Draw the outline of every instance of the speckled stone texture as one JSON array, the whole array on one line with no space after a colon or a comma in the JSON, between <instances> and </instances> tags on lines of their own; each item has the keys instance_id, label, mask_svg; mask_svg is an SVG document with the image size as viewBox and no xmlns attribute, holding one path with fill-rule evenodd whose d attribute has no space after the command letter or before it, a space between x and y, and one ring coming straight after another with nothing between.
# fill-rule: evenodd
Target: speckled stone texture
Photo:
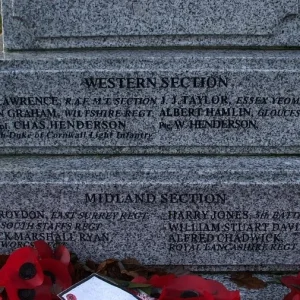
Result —
<instances>
[{"instance_id":1,"label":"speckled stone texture","mask_svg":"<svg viewBox=\"0 0 300 300\"><path fill-rule=\"evenodd\" d=\"M300 153L300 100L299 93L300 51L119 51L112 51L4 53L0 58L0 153L106 153L174 153L178 154L191 153Z\"/></svg>"},{"instance_id":2,"label":"speckled stone texture","mask_svg":"<svg viewBox=\"0 0 300 300\"><path fill-rule=\"evenodd\" d=\"M240 290L241 300L283 300L285 295L287 295L290 291L289 289L281 285L278 280L281 276L277 275L277 276L273 275L261 274L253 274L257 277L267 283L268 283L267 287L262 289L256 290L255 289L251 290L238 286L229 279L231 275L227 274L220 275L222 274L215 275L207 274L201 274L205 278L216 280L222 283L230 290ZM278 281L278 284L274 283Z\"/></svg>"},{"instance_id":3,"label":"speckled stone texture","mask_svg":"<svg viewBox=\"0 0 300 300\"><path fill-rule=\"evenodd\" d=\"M2 0L4 18L5 48L13 50L30 49L75 48L124 47L138 47L153 46L157 47L176 46L300 46L300 37L298 28L300 24L298 0L233 0L229 1L219 0L202 1L190 0L117 0L113 1L99 0L87 0L83 1L67 0L63 1L43 0Z\"/></svg>"},{"instance_id":4,"label":"speckled stone texture","mask_svg":"<svg viewBox=\"0 0 300 300\"><path fill-rule=\"evenodd\" d=\"M44 239L53 244L57 241L63 242L83 259L88 257L97 260L113 257L118 258L135 257L145 264L166 265L186 265L197 270L299 270L300 264L299 252L300 214L300 159L284 157L278 158L262 158L256 157L240 158L158 157L55 157L3 157L0 161L0 196L1 200L0 217L0 247L2 252L8 252L24 243L40 239Z\"/></svg>"}]
</instances>

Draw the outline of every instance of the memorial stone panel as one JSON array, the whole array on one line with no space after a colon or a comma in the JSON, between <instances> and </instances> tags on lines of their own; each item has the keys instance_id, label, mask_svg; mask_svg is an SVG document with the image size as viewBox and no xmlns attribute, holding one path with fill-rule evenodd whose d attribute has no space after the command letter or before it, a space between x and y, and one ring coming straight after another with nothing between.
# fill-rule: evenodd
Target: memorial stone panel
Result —
<instances>
[{"instance_id":1,"label":"memorial stone panel","mask_svg":"<svg viewBox=\"0 0 300 300\"><path fill-rule=\"evenodd\" d=\"M87 257L100 260L110 257L134 257L146 264L167 265L188 265L199 269L214 270L239 270L244 269L277 270L298 270L300 265L299 253L300 215L300 203L299 160L292 158L199 158L195 157L177 158L148 157L130 158L87 158L79 160L75 158L20 158L1 158L0 165L0 197L6 201L0 204L0 246L3 251L7 251L39 239L47 240L52 244L59 242L65 243L83 259Z\"/></svg>"},{"instance_id":2,"label":"memorial stone panel","mask_svg":"<svg viewBox=\"0 0 300 300\"><path fill-rule=\"evenodd\" d=\"M11 54L3 56L1 60L0 83L0 153L6 153L162 153L300 153L300 126L299 59L296 51L291 51L287 58L280 52L195 52L159 52L159 57L151 51L139 52L104 52L95 57L94 53L80 54L56 54L56 59L46 54Z\"/></svg>"},{"instance_id":3,"label":"memorial stone panel","mask_svg":"<svg viewBox=\"0 0 300 300\"><path fill-rule=\"evenodd\" d=\"M296 157L249 157L242 154L300 154L300 55L296 47L300 46L299 0L206 0L202 1L186 0L97 0L2 0L4 31L4 52L0 57L0 247L6 253L35 240L42 239L52 243L63 242L82 258L96 259L135 257L145 264L166 265L185 265L200 270L299 270L300 198L300 160ZM113 156L113 154L156 154L152 156ZM69 154L111 154L107 156L90 155L65 156ZM211 154L239 154L233 158ZM209 153L209 157L189 155ZM13 154L34 154L27 157ZM173 156L160 156L160 154L178 154ZM287 51L281 51L285 47L293 47Z\"/></svg>"},{"instance_id":4,"label":"memorial stone panel","mask_svg":"<svg viewBox=\"0 0 300 300\"><path fill-rule=\"evenodd\" d=\"M112 1L98 0L75 1L71 0L60 1L44 0L3 0L5 39L5 48L13 50L47 48L70 48L136 46L248 46L284 46L288 45L299 46L300 42L298 27L300 23L298 0L234 0L230 1L218 0L201 1L189 0L116 0Z\"/></svg>"}]
</instances>

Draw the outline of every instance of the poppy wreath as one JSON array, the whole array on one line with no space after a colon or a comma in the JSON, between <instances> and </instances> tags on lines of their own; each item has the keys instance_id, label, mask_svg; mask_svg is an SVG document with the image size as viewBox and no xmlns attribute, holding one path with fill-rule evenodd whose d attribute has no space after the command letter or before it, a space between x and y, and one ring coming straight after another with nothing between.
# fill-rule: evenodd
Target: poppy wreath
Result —
<instances>
[{"instance_id":1,"label":"poppy wreath","mask_svg":"<svg viewBox=\"0 0 300 300\"><path fill-rule=\"evenodd\" d=\"M34 247L23 247L13 252L9 257L5 265L0 271L0 286L5 287L6 295L1 298L0 299L6 300L51 300L58 299L56 294L65 289L71 286L72 282L70 272L70 254L66 247L60 246L53 251L45 241L38 241L34 243Z\"/></svg>"},{"instance_id":2,"label":"poppy wreath","mask_svg":"<svg viewBox=\"0 0 300 300\"><path fill-rule=\"evenodd\" d=\"M52 250L50 246L44 241L35 241L32 247L27 246L14 251L8 258L5 265L0 270L0 287L5 287L5 293L1 293L0 300L58 300L57 294L62 291L68 288L72 285L71 275L77 279L71 260L70 253L66 247L61 245ZM146 284L147 287L153 287L151 296L159 300L179 300L183 299L196 300L241 300L240 291L230 291L222 284L214 280L206 279L196 275L189 275L177 276L173 274L169 274L160 276L155 274L148 279L142 276L135 277L132 281L134 283ZM283 300L300 300L300 273L296 276L282 276L281 283L291 289L290 293L285 296ZM100 267L93 263L95 267L87 267L90 272L98 272ZM132 293L137 292L134 287L128 288Z\"/></svg>"}]
</instances>

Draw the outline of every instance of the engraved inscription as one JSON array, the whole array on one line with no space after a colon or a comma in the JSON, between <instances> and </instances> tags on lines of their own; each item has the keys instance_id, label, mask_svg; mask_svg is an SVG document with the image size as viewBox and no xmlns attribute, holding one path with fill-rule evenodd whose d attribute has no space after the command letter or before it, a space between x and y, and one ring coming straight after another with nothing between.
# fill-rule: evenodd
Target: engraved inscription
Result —
<instances>
[{"instance_id":1,"label":"engraved inscription","mask_svg":"<svg viewBox=\"0 0 300 300\"><path fill-rule=\"evenodd\" d=\"M169 252L209 251L275 251L280 250L289 251L293 251L300 245L295 241L286 242L286 236L296 233L300 233L300 212L258 211L255 212L245 211L168 211L168 217L170 222L168 225L171 233L169 236ZM280 219L285 215L289 215L285 220Z\"/></svg>"},{"instance_id":2,"label":"engraved inscription","mask_svg":"<svg viewBox=\"0 0 300 300\"><path fill-rule=\"evenodd\" d=\"M230 146L248 146L285 145L287 137L292 144L297 144L299 139L300 96L294 93L287 88L278 90L265 90L261 92L238 87L241 83L228 74L204 74L192 75L185 75L142 77L143 76L121 77L116 76L106 77L82 77L78 85L81 91L75 95L65 89L63 97L60 93L42 94L21 93L23 94L6 93L0 97L0 137L3 147L12 145L45 146L59 145L66 146L141 146ZM273 126L282 126L282 135L273 137ZM261 77L261 82L267 80Z\"/></svg>"},{"instance_id":3,"label":"engraved inscription","mask_svg":"<svg viewBox=\"0 0 300 300\"><path fill-rule=\"evenodd\" d=\"M220 189L205 191L199 190L190 192L181 191L157 192L145 190L137 192L112 192L103 190L99 193L93 192L86 192L80 195L81 206L86 208L69 210L53 209L49 210L27 209L13 209L1 208L0 213L0 247L5 248L16 248L42 238L53 244L61 242L71 245L75 243L93 248L100 247L107 250L122 247L125 234L133 233L132 238L142 241L155 238L156 242L163 251L162 258L171 255L182 261L183 256L202 255L206 256L206 252L217 255L222 252L241 252L246 256L254 252L265 253L280 252L285 253L298 251L300 245L295 236L300 234L300 211L296 209L292 211L279 209L275 206L262 210L249 205L232 207L232 203L236 201L235 196L227 193ZM125 239L126 248L131 248ZM267 199L259 199L263 202L268 202Z\"/></svg>"}]
</instances>

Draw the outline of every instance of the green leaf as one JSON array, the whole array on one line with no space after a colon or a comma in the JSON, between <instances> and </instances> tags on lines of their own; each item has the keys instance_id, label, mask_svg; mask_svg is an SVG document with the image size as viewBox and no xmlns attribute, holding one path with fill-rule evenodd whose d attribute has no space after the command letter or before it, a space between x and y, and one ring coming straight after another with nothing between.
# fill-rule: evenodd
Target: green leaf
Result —
<instances>
[{"instance_id":1,"label":"green leaf","mask_svg":"<svg viewBox=\"0 0 300 300\"><path fill-rule=\"evenodd\" d=\"M152 292L152 287L146 287L142 288L139 288L139 290L143 291L145 293L150 296Z\"/></svg>"},{"instance_id":2,"label":"green leaf","mask_svg":"<svg viewBox=\"0 0 300 300\"><path fill-rule=\"evenodd\" d=\"M150 284L146 284L140 283L129 282L128 288L135 289L140 288L144 288L151 287L151 286Z\"/></svg>"}]
</instances>

